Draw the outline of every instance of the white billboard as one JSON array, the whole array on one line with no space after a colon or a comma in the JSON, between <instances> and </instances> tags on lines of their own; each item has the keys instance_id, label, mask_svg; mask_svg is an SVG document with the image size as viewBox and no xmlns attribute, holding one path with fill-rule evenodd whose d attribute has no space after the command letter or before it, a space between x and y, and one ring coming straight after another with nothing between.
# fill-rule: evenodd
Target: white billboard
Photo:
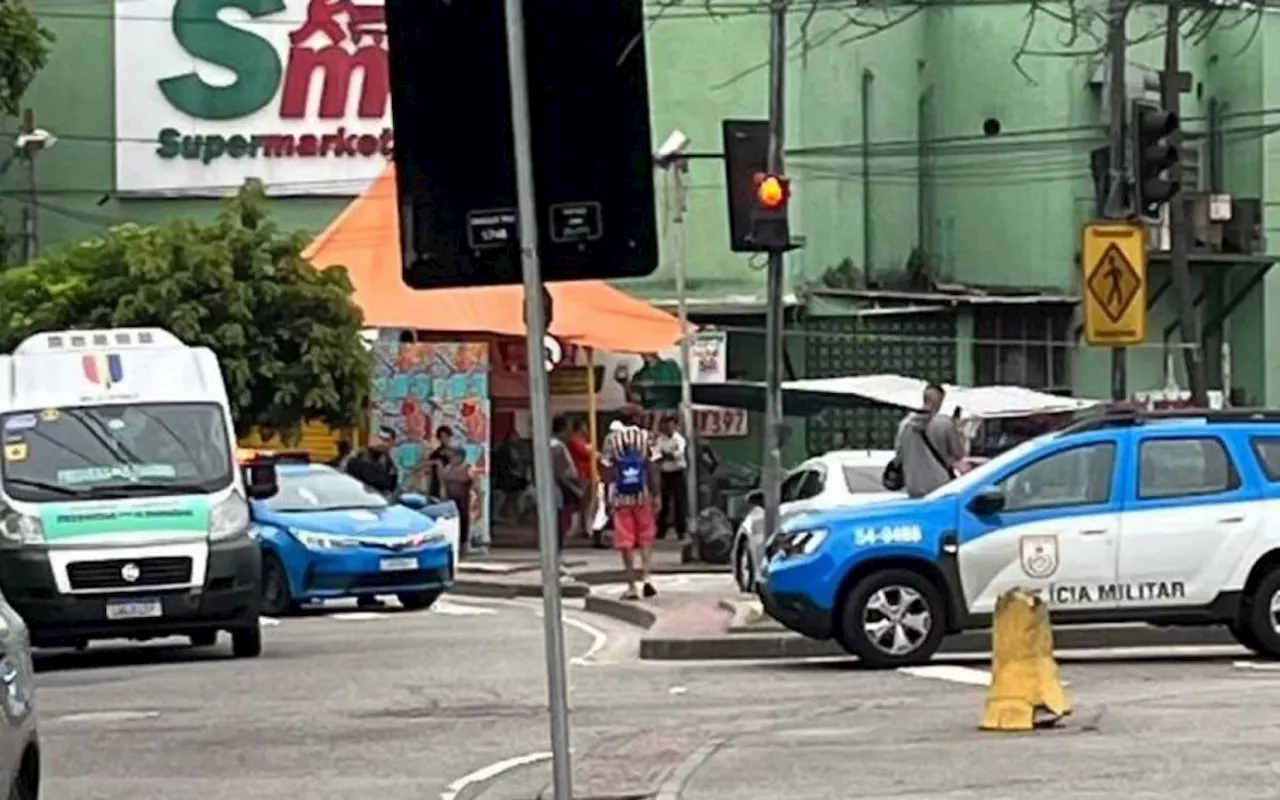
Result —
<instances>
[{"instance_id":1,"label":"white billboard","mask_svg":"<svg viewBox=\"0 0 1280 800\"><path fill-rule=\"evenodd\" d=\"M141 196L219 196L231 193L249 177L261 178L273 195L356 195L385 166L393 147L383 4L379 1L319 0L115 0L116 187L119 194Z\"/></svg>"}]
</instances>

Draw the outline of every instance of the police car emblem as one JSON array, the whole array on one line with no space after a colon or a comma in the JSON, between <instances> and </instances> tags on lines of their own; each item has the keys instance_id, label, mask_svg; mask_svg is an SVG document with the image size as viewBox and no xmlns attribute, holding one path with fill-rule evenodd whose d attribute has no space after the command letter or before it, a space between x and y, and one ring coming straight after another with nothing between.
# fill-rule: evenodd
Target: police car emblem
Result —
<instances>
[{"instance_id":1,"label":"police car emblem","mask_svg":"<svg viewBox=\"0 0 1280 800\"><path fill-rule=\"evenodd\" d=\"M1057 570L1059 565L1058 539L1056 535L1033 535L1021 537L1020 542L1020 551L1021 563L1024 573L1030 577L1040 579L1050 578Z\"/></svg>"},{"instance_id":2,"label":"police car emblem","mask_svg":"<svg viewBox=\"0 0 1280 800\"><path fill-rule=\"evenodd\" d=\"M128 583L134 583L139 580L141 573L140 567L136 563L130 562L122 566L120 574L123 580Z\"/></svg>"}]
</instances>

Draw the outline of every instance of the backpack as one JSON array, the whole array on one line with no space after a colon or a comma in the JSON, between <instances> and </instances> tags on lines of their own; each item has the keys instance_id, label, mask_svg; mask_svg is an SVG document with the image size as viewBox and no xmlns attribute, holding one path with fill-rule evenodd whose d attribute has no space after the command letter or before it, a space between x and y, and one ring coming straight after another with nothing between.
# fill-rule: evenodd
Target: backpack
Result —
<instances>
[{"instance_id":1,"label":"backpack","mask_svg":"<svg viewBox=\"0 0 1280 800\"><path fill-rule=\"evenodd\" d=\"M614 494L619 497L637 497L644 494L648 486L649 461L644 452L636 448L628 448L615 456Z\"/></svg>"}]
</instances>

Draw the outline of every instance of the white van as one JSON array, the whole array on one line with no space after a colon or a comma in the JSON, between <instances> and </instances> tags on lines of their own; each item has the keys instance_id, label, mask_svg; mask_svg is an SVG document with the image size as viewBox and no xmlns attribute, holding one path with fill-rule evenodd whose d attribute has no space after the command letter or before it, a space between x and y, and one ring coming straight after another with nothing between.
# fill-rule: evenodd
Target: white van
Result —
<instances>
[{"instance_id":1,"label":"white van","mask_svg":"<svg viewBox=\"0 0 1280 800\"><path fill-rule=\"evenodd\" d=\"M27 622L34 646L86 646L91 639L188 636L196 646L214 645L219 629L230 632L235 656L256 657L262 649L259 621L261 555L251 534L247 498L274 494L274 467L255 468L253 477L242 475L235 457L234 430L226 391L215 355L206 348L190 348L166 330L141 328L40 333L22 342L12 355L0 356L0 429L5 443L0 468L0 590Z\"/></svg>"}]
</instances>

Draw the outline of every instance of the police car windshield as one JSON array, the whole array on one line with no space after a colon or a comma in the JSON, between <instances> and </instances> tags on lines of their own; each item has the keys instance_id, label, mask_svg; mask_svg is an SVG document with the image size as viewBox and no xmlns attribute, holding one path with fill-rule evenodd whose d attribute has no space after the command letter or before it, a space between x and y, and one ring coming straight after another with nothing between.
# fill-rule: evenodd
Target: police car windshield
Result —
<instances>
[{"instance_id":1,"label":"police car windshield","mask_svg":"<svg viewBox=\"0 0 1280 800\"><path fill-rule=\"evenodd\" d=\"M265 503L273 511L285 513L297 513L344 510L373 510L385 508L390 504L383 496L351 476L323 465L314 465L308 468L296 470L289 469L281 470L278 476L279 491Z\"/></svg>"},{"instance_id":2,"label":"police car windshield","mask_svg":"<svg viewBox=\"0 0 1280 800\"><path fill-rule=\"evenodd\" d=\"M6 414L0 423L4 438L3 480L6 493L16 501L43 502L78 498L114 498L172 493L212 493L230 485L234 477L229 435L222 407L211 403L143 403L100 406L51 408Z\"/></svg>"},{"instance_id":3,"label":"police car windshield","mask_svg":"<svg viewBox=\"0 0 1280 800\"><path fill-rule=\"evenodd\" d=\"M926 496L925 499L934 499L948 497L986 483L990 482L992 476L999 473L1005 466L1044 446L1060 434L1056 430L1029 440L972 469L966 473L945 484Z\"/></svg>"}]
</instances>

